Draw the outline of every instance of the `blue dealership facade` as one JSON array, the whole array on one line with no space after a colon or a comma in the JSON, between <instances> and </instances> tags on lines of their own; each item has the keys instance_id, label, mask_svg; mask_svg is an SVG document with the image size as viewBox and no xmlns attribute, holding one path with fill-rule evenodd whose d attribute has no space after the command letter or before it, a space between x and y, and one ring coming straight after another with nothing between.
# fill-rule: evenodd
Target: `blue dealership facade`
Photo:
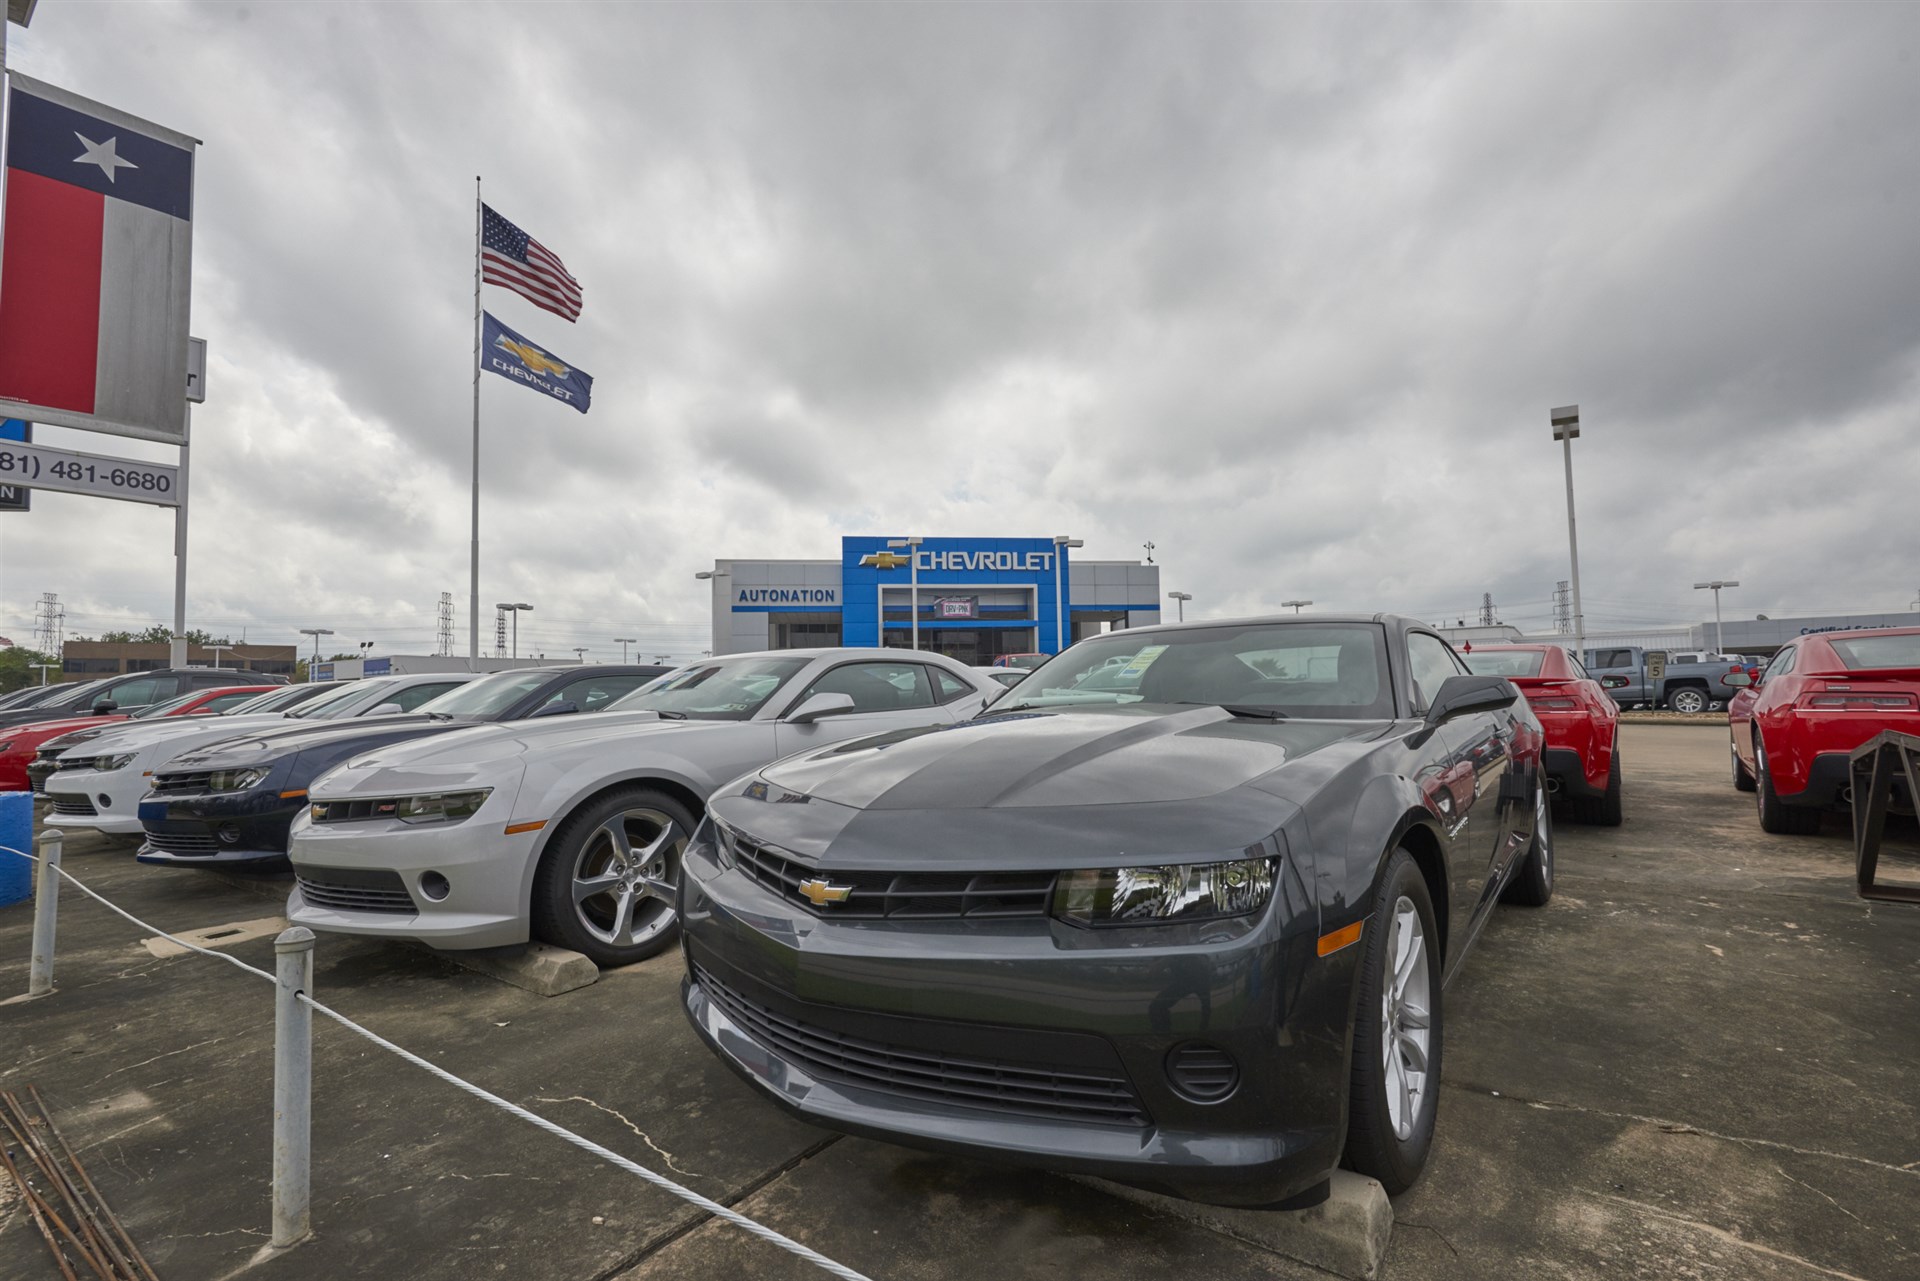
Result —
<instances>
[{"instance_id":1,"label":"blue dealership facade","mask_svg":"<svg viewBox=\"0 0 1920 1281\"><path fill-rule=\"evenodd\" d=\"M905 536L872 535L843 537L839 560L716 560L711 573L714 653L835 645L908 647L917 617L920 647L983 665L1002 654L1052 653L1082 636L1160 621L1159 566L1149 563L1081 559L1063 541L1052 538L926 538L911 547Z\"/></svg>"}]
</instances>

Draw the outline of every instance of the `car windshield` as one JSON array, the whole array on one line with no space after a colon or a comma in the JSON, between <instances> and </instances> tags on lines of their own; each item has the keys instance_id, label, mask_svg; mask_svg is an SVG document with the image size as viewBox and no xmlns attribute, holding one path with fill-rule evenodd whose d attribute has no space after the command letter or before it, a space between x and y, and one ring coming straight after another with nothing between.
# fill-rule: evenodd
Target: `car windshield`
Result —
<instances>
[{"instance_id":1,"label":"car windshield","mask_svg":"<svg viewBox=\"0 0 1920 1281\"><path fill-rule=\"evenodd\" d=\"M553 679L554 672L542 669L523 669L496 673L473 681L427 702L414 709L419 713L460 718L489 718L497 715Z\"/></svg>"},{"instance_id":2,"label":"car windshield","mask_svg":"<svg viewBox=\"0 0 1920 1281\"><path fill-rule=\"evenodd\" d=\"M146 719L167 716L202 697L201 693L196 692L134 710L130 715L130 719Z\"/></svg>"},{"instance_id":3,"label":"car windshield","mask_svg":"<svg viewBox=\"0 0 1920 1281\"><path fill-rule=\"evenodd\" d=\"M102 679L65 687L69 692L52 696L35 706L51 711L86 706L93 702L93 693L106 684L106 680Z\"/></svg>"},{"instance_id":4,"label":"car windshield","mask_svg":"<svg viewBox=\"0 0 1920 1281\"><path fill-rule=\"evenodd\" d=\"M347 691L317 707L311 704L295 709L290 715L326 720L342 719L359 715L391 699L399 682L398 678L387 677L345 682ZM322 696L313 700L314 705L323 703Z\"/></svg>"},{"instance_id":5,"label":"car windshield","mask_svg":"<svg viewBox=\"0 0 1920 1281\"><path fill-rule=\"evenodd\" d=\"M1384 629L1374 624L1255 623L1160 630L1142 634L1119 632L1079 642L1035 671L988 710L989 715L1030 708L1075 707L1133 704L1214 704L1249 713L1336 719L1378 719L1392 716L1393 701L1387 673Z\"/></svg>"},{"instance_id":6,"label":"car windshield","mask_svg":"<svg viewBox=\"0 0 1920 1281\"><path fill-rule=\"evenodd\" d=\"M1541 650L1474 650L1461 655L1470 671L1480 675L1512 677L1531 677L1540 675L1545 655Z\"/></svg>"},{"instance_id":7,"label":"car windshield","mask_svg":"<svg viewBox=\"0 0 1920 1281\"><path fill-rule=\"evenodd\" d=\"M705 662L673 672L609 705L608 711L654 711L693 719L747 720L809 662L803 658L769 658L759 657Z\"/></svg>"},{"instance_id":8,"label":"car windshield","mask_svg":"<svg viewBox=\"0 0 1920 1281\"><path fill-rule=\"evenodd\" d=\"M1834 640L1829 643L1849 669L1866 669L1920 667L1920 634L1911 633L1855 637L1847 640Z\"/></svg>"},{"instance_id":9,"label":"car windshield","mask_svg":"<svg viewBox=\"0 0 1920 1281\"><path fill-rule=\"evenodd\" d=\"M363 682L341 681L337 687L315 695L297 706L287 710L284 714L291 718L332 719L345 704L365 696L367 685Z\"/></svg>"},{"instance_id":10,"label":"car windshield","mask_svg":"<svg viewBox=\"0 0 1920 1281\"><path fill-rule=\"evenodd\" d=\"M240 715L278 711L295 704L303 703L322 696L314 692L313 686L304 684L274 687L268 692L257 696L222 712L223 715Z\"/></svg>"}]
</instances>

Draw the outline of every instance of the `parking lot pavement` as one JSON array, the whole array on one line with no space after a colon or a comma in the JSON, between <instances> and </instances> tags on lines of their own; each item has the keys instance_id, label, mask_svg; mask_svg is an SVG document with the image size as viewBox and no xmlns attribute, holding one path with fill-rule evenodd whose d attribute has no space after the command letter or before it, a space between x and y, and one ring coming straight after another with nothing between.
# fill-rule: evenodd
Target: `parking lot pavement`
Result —
<instances>
[{"instance_id":1,"label":"parking lot pavement","mask_svg":"<svg viewBox=\"0 0 1920 1281\"><path fill-rule=\"evenodd\" d=\"M1447 999L1441 1128L1427 1177L1397 1204L1387 1278L1910 1278L1920 1274L1920 1090L1920 909L1856 899L1844 823L1815 838L1766 837L1727 779L1724 729L1674 725L1625 729L1627 823L1619 829L1560 828L1559 892L1548 909L1497 912ZM360 1276L565 1278L811 1277L818 1271L454 1090L322 1020L315 1033L314 1241L247 1268L265 1238L270 1147L271 988L207 958L152 959L132 929L70 891L63 897L56 996L0 1010L0 1087L35 1081L163 1278ZM999 1276L1305 1277L1321 1275L1260 1248L1052 1176L953 1160L813 1131L766 1106L700 1048L677 1010L678 959L670 955L549 1000L482 978L421 950L321 937L316 995L430 1059L882 1279ZM181 930L265 916L278 889L133 865L124 846L69 841L68 868L155 925ZM0 1208L0 1277L54 1276L31 1224ZM0 996L25 990L29 910L0 910ZM1920 872L1910 824L1888 870ZM244 961L271 968L265 940L233 948Z\"/></svg>"}]
</instances>

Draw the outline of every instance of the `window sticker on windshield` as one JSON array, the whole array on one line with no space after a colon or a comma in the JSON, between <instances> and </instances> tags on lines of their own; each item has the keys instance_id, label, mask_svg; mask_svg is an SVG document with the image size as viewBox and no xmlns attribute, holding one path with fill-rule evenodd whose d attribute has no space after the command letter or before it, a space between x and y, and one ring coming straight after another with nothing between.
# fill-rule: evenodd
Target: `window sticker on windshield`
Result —
<instances>
[{"instance_id":1,"label":"window sticker on windshield","mask_svg":"<svg viewBox=\"0 0 1920 1281\"><path fill-rule=\"evenodd\" d=\"M1162 644L1145 647L1122 667L1119 674L1123 676L1139 676L1147 670L1159 655L1166 651L1168 645Z\"/></svg>"}]
</instances>

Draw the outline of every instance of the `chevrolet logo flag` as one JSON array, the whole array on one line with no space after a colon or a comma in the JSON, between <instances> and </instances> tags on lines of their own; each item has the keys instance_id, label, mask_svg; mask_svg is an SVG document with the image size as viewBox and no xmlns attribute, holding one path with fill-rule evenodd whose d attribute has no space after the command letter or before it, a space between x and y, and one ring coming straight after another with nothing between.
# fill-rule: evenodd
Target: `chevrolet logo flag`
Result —
<instances>
[{"instance_id":1,"label":"chevrolet logo flag","mask_svg":"<svg viewBox=\"0 0 1920 1281\"><path fill-rule=\"evenodd\" d=\"M565 362L501 323L489 313L484 313L481 358L483 368L565 403L582 413L588 412L593 380L591 376Z\"/></svg>"}]
</instances>

